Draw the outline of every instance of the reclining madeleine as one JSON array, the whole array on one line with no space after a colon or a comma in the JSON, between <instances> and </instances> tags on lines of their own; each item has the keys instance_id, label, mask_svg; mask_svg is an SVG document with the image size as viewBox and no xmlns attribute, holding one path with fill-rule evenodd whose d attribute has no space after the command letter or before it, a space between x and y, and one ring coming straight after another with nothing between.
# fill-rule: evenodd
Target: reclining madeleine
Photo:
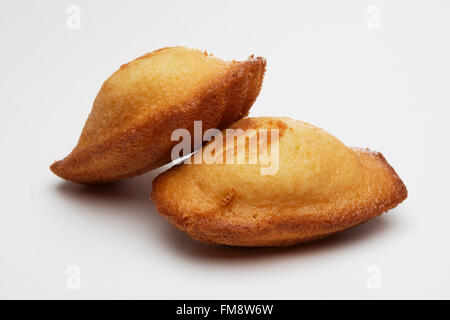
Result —
<instances>
[{"instance_id":1,"label":"reclining madeleine","mask_svg":"<svg viewBox=\"0 0 450 320\"><path fill-rule=\"evenodd\" d=\"M53 164L50 169L60 177L77 183L103 183L138 175L167 163L171 161L171 149L176 142L171 142L171 132L178 128L185 128L192 132L194 120L202 121L204 130L211 128L225 128L235 121L246 115L260 91L265 70L265 59L252 57L244 61L236 61L226 62L201 51L182 47L171 47L154 51L124 65L105 81L94 102L92 110L85 124L77 145L66 158Z\"/></svg>"}]
</instances>

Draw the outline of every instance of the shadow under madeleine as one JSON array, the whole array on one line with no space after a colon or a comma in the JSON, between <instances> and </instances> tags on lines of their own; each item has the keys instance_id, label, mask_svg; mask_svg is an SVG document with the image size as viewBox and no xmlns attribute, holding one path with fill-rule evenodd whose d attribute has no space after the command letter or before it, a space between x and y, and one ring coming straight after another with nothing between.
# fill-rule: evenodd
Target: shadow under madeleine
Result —
<instances>
[{"instance_id":1,"label":"shadow under madeleine","mask_svg":"<svg viewBox=\"0 0 450 320\"><path fill-rule=\"evenodd\" d=\"M149 200L152 189L152 180L175 164L171 163L162 167L137 177L107 184L97 185L82 185L64 181L57 184L56 191L69 200L76 202L90 210L80 210L85 214L91 212L106 214L122 214L139 225L143 224L148 226L149 232L157 233L162 244L166 246L168 250L172 250L185 257L198 260L218 260L230 262L248 260L254 261L271 257L278 257L293 255L303 255L320 254L330 250L336 250L368 241L372 238L380 236L396 228L397 221L391 216L399 209L394 209L380 217L375 218L365 223L318 240L286 247L253 248L241 247L234 247L219 245L207 245L192 239L184 233L174 228L171 224L158 214L153 203Z\"/></svg>"}]
</instances>

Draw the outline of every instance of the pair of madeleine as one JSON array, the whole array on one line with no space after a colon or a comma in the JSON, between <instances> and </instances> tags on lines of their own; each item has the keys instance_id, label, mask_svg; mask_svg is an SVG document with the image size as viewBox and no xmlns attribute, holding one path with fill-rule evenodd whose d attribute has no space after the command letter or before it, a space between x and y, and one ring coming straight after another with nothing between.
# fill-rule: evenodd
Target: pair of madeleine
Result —
<instances>
[{"instance_id":1,"label":"pair of madeleine","mask_svg":"<svg viewBox=\"0 0 450 320\"><path fill-rule=\"evenodd\" d=\"M239 246L277 246L294 244L320 238L364 222L396 206L407 197L406 187L381 154L364 149L348 148L332 135L312 125L287 118L245 118L260 91L267 62L261 57L238 61L227 62L197 50L180 47L171 47L154 51L124 65L105 81L96 98L77 145L66 158L51 165L51 170L60 177L74 182L88 184L105 183L138 175L170 162L172 150L178 142L171 139L173 130L186 129L193 135L195 121L202 121L202 133L209 129L234 129L238 132L277 130L277 139L267 139L268 150L276 150L277 169L271 174L260 174L267 165L257 158L256 162L207 162L176 165L153 180L152 198L159 213L166 217L174 226L201 242ZM231 143L236 152L234 160L244 152L243 159L248 160L249 146L235 149L233 137ZM214 150L216 156L231 146L227 141ZM202 151L216 141L210 141Z\"/></svg>"}]
</instances>

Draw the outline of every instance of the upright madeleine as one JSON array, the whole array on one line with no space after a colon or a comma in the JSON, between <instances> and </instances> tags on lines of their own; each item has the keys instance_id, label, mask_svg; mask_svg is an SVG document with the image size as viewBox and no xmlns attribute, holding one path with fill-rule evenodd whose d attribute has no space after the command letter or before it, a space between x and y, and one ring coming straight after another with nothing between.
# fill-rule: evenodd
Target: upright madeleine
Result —
<instances>
[{"instance_id":1,"label":"upright madeleine","mask_svg":"<svg viewBox=\"0 0 450 320\"><path fill-rule=\"evenodd\" d=\"M278 246L294 244L320 238L362 223L398 205L407 197L406 187L382 155L368 150L348 148L337 139L321 129L305 123L286 118L247 118L232 124L231 129L277 129L279 133L278 141L269 139L267 144L278 143L277 148L270 148L272 161L278 156L278 169L272 174L261 174L263 162L238 164L215 163L183 164L172 168L155 179L153 183L152 199L158 211L176 227L201 242L239 246ZM230 146L227 140L216 154L222 155ZM236 159L240 152L247 152L249 148L237 149ZM208 148L208 144L203 147L203 151Z\"/></svg>"},{"instance_id":2,"label":"upright madeleine","mask_svg":"<svg viewBox=\"0 0 450 320\"><path fill-rule=\"evenodd\" d=\"M171 142L171 134L174 129L186 128L192 133L195 120L202 121L203 130L210 128L225 128L236 120L245 116L259 93L265 69L265 60L261 58L250 58L244 61L224 61L198 50L181 47L171 47L154 51L124 65L105 81L96 98L91 112L85 124L77 145L67 157L51 165L51 170L60 177L74 182L85 183L103 183L138 175L171 161L171 149L176 142Z\"/></svg>"}]
</instances>

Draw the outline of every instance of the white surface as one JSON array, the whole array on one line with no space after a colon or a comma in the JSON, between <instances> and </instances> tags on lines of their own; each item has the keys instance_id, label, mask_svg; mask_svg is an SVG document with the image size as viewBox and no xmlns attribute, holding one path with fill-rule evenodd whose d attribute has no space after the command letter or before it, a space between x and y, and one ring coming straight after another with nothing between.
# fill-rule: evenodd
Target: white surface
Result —
<instances>
[{"instance_id":1,"label":"white surface","mask_svg":"<svg viewBox=\"0 0 450 320\"><path fill-rule=\"evenodd\" d=\"M0 4L1 72L0 84L2 121L0 143L2 169L0 231L0 298L395 298L450 298L449 224L450 156L448 141L450 134L450 1L325 1L187 1L125 1L8 1ZM396 209L362 226L316 243L280 249L239 249L204 246L178 232L155 212L154 206L148 200L155 172L116 184L90 188L64 182L49 171L48 166L68 153L75 144L99 87L106 78L122 64L146 52L165 46L176 44L205 49L222 58L244 58L252 53L268 58L268 67L262 92L251 111L251 116L282 115L309 122L325 129L350 146L368 147L382 152L404 181L409 191L409 198ZM66 286L68 265L78 265L81 271L81 290L69 290ZM381 30L366 28L367 7L374 4L381 8ZM81 7L81 29L68 30L66 8L72 4ZM367 286L371 264L380 269L381 288L373 290Z\"/></svg>"}]
</instances>

